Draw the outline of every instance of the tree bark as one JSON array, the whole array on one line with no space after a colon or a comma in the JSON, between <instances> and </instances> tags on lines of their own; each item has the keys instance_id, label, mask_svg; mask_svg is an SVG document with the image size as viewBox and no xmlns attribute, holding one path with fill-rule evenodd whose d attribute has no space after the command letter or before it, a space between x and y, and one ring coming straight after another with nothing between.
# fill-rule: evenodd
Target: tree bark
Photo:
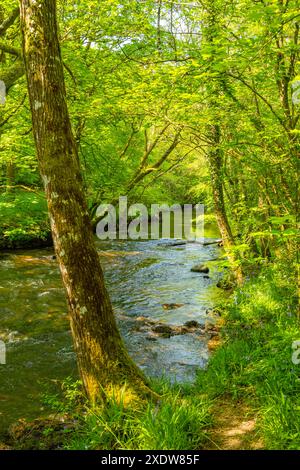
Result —
<instances>
[{"instance_id":1,"label":"tree bark","mask_svg":"<svg viewBox=\"0 0 300 470\"><path fill-rule=\"evenodd\" d=\"M221 148L221 129L219 111L219 97L224 85L216 74L218 57L218 17L220 5L214 0L208 0L206 9L207 17L207 21L204 30L204 36L209 47L210 55L209 61L211 70L213 73L212 79L209 85L209 95L208 104L210 109L214 116L213 122L207 125L206 133L210 142L210 147L207 152L206 158L209 166L215 213L218 225L223 241L225 250L227 255L237 282L240 284L244 281L242 271L234 252L234 239L227 215L224 198L223 169L223 154Z\"/></svg>"},{"instance_id":2,"label":"tree bark","mask_svg":"<svg viewBox=\"0 0 300 470\"><path fill-rule=\"evenodd\" d=\"M103 275L95 245L89 216L84 194L76 143L72 131L67 106L61 55L58 38L55 0L20 0L20 10L24 59L31 109L34 135L40 172L44 183L55 249L67 295L72 333L80 373L86 393L92 402L103 399L112 393L116 398L125 392L124 399L137 399L146 394L150 393L143 375L130 358L125 348L117 327L109 297L104 282Z\"/></svg>"}]
</instances>

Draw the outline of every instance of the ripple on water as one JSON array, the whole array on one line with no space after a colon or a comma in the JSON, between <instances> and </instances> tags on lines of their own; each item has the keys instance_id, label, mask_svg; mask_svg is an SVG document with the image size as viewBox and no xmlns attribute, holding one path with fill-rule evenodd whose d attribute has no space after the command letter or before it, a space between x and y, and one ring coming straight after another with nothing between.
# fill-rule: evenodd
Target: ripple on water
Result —
<instances>
[{"instance_id":1,"label":"ripple on water","mask_svg":"<svg viewBox=\"0 0 300 470\"><path fill-rule=\"evenodd\" d=\"M193 380L197 369L206 365L208 356L207 345L195 335L189 334L148 341L145 333L133 333L130 318L145 316L170 325L180 325L192 319L204 324L206 309L212 307L215 300L214 281L190 270L193 265L216 257L220 249L214 246L189 245L182 247L166 247L167 240L163 242L154 240L145 242L124 241L96 242L105 275L106 281L119 322L121 331L131 356L149 376L165 376L172 381L184 382ZM0 337L13 339L8 345L7 365L0 367L0 429L21 417L34 418L42 412L39 398L42 381L63 379L70 374L76 376L77 370L69 328L65 295L56 261L52 259L52 250L44 249L8 254L0 261L0 281L1 291L0 304L1 324ZM184 304L179 308L172 310L163 310L163 304Z\"/></svg>"}]
</instances>

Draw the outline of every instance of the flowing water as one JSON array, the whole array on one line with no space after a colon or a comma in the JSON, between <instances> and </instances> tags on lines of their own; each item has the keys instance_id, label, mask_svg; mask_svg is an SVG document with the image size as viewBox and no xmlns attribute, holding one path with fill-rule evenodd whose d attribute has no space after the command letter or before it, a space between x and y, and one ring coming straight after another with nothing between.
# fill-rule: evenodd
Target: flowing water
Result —
<instances>
[{"instance_id":1,"label":"flowing water","mask_svg":"<svg viewBox=\"0 0 300 470\"><path fill-rule=\"evenodd\" d=\"M204 324L207 318L207 309L211 308L220 292L215 286L217 273L206 279L202 274L190 272L192 266L217 257L221 249L214 245L204 246L193 243L182 246L169 246L170 240L122 241L96 242L119 326L130 354L147 375L154 376L165 376L172 381L184 382L193 380L197 369L205 367L208 359L208 351L205 339L194 334L186 334L167 338L159 337L152 341L143 329L136 328L136 318L142 315L169 325L182 325L190 319ZM40 397L43 383L60 380L68 376L77 376L76 361L69 329L65 296L60 277L58 266L51 249L37 249L0 254L0 339L6 343L6 365L0 365L0 432L6 430L9 424L20 418L35 418L43 413ZM165 310L162 304L183 304L180 308Z\"/></svg>"}]
</instances>

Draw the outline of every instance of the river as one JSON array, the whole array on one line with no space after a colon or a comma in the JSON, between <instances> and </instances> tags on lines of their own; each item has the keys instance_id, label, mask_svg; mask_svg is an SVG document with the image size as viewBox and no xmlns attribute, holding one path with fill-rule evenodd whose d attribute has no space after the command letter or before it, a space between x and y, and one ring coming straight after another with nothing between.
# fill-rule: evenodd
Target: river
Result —
<instances>
[{"instance_id":1,"label":"river","mask_svg":"<svg viewBox=\"0 0 300 470\"><path fill-rule=\"evenodd\" d=\"M221 293L215 286L218 274L210 273L209 277L191 271L192 266L218 257L220 250L216 245L203 246L192 242L184 246L170 246L170 240L154 240L150 241L97 241L97 247L119 326L131 356L148 376L164 376L172 382L185 382L194 380L197 369L206 367L208 357L207 341L195 334L188 334L165 337L150 338L145 328L137 328L135 319L142 316L170 325L183 325L186 321L194 320L204 325L208 317L207 312L214 304ZM0 365L0 432L5 431L10 424L20 418L32 419L44 414L40 396L46 383L54 383L68 376L77 377L76 359L73 351L64 292L57 263L50 248L4 253L0 254L0 339L6 343L6 365ZM163 304L183 304L178 309L164 309Z\"/></svg>"}]
</instances>

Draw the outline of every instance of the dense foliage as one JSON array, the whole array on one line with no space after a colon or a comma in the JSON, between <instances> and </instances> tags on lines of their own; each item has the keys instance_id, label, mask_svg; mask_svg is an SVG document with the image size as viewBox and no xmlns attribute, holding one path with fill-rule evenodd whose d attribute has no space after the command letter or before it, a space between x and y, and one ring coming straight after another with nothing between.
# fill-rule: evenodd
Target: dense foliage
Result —
<instances>
[{"instance_id":1,"label":"dense foliage","mask_svg":"<svg viewBox=\"0 0 300 470\"><path fill-rule=\"evenodd\" d=\"M177 418L183 431L178 448L202 445L204 439L191 439L196 421L201 428L208 423L208 398L230 393L234 399L251 399L259 410L264 441L268 448L299 448L299 378L290 361L290 348L299 331L295 282L297 263L297 237L300 113L299 0L143 0L134 2L129 0L65 0L58 2L58 15L69 110L80 157L86 194L92 219L100 202L117 202L119 196L127 195L131 202L156 203L204 203L208 214L215 214L232 266L249 283L239 289L225 308L224 344L217 352L205 377L199 377L196 393L205 395L202 413L192 401L188 412L176 409L174 396L161 409L153 425L151 404L142 418L129 415L128 422L138 426L136 432L123 430L119 437L107 430L109 426L123 426L124 411L112 404L104 417L90 410L78 435L66 445L76 448L103 446L153 448L173 449L178 436L168 438L168 432L176 432ZM29 105L23 67L19 23L14 12L17 2L2 0L0 8L0 78L7 86L6 104L0 106L0 249L50 242L50 232L42 183L37 166ZM172 423L159 442L155 441L158 430L167 419Z\"/></svg>"},{"instance_id":2,"label":"dense foliage","mask_svg":"<svg viewBox=\"0 0 300 470\"><path fill-rule=\"evenodd\" d=\"M95 2L84 0L78 2L59 2L59 19L69 107L79 148L87 194L91 208L103 201L115 201L119 195L128 194L132 200L144 202L205 202L209 211L212 206L212 194L205 157L217 146L221 156L218 163L227 212L235 236L248 257L275 255L276 249L287 249L292 255L297 203L297 177L299 150L299 101L298 97L299 53L299 23L298 2L278 0L255 2L245 0L204 2ZM9 88L6 106L1 106L1 200L6 203L7 194L19 190L41 189L41 182L37 171L24 76L19 73ZM20 60L20 38L16 22L1 35L1 74L4 79ZM12 11L11 2L2 2L1 17L6 19ZM211 127L216 124L219 129L218 143L211 137Z\"/></svg>"}]
</instances>

